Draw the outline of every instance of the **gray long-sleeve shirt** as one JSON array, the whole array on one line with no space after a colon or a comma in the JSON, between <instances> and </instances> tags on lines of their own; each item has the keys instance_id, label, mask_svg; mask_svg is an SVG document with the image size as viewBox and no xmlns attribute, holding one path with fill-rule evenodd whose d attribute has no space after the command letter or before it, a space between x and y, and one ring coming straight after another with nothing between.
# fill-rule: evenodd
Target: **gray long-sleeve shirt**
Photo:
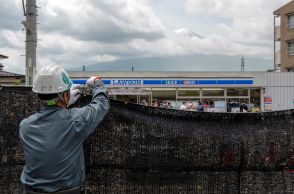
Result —
<instances>
[{"instance_id":1,"label":"gray long-sleeve shirt","mask_svg":"<svg viewBox=\"0 0 294 194\"><path fill-rule=\"evenodd\" d=\"M21 174L21 182L27 187L40 192L54 192L64 190L81 186L85 180L85 167L83 147L83 143L87 136L95 129L105 116L109 109L109 101L107 95L103 86L95 89L91 103L81 108L72 108L66 109L56 106L47 106L41 109L41 111L23 120L20 124L20 129L19 134L24 150L26 163Z\"/></svg>"}]
</instances>

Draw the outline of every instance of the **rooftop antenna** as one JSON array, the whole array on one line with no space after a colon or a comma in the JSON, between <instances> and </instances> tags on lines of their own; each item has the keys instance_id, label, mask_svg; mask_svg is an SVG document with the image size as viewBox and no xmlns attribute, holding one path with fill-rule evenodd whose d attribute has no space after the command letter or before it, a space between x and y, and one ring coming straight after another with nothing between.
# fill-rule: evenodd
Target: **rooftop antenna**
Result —
<instances>
[{"instance_id":1,"label":"rooftop antenna","mask_svg":"<svg viewBox=\"0 0 294 194\"><path fill-rule=\"evenodd\" d=\"M245 61L243 56L242 55L241 62L241 72L245 72L245 65L244 61Z\"/></svg>"}]
</instances>

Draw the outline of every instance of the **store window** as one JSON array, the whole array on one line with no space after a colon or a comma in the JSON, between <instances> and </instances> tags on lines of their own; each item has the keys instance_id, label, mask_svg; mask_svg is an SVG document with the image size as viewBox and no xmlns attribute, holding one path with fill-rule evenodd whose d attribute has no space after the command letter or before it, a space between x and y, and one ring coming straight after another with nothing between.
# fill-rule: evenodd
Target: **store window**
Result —
<instances>
[{"instance_id":1,"label":"store window","mask_svg":"<svg viewBox=\"0 0 294 194\"><path fill-rule=\"evenodd\" d=\"M288 17L288 28L294 28L294 14L290 15Z\"/></svg>"},{"instance_id":2,"label":"store window","mask_svg":"<svg viewBox=\"0 0 294 194\"><path fill-rule=\"evenodd\" d=\"M202 98L202 100L201 100L204 107L204 112L226 112L226 102L224 98Z\"/></svg>"},{"instance_id":3,"label":"store window","mask_svg":"<svg viewBox=\"0 0 294 194\"><path fill-rule=\"evenodd\" d=\"M227 98L227 112L246 112L250 111L249 106L249 98L247 97L241 97L237 98Z\"/></svg>"},{"instance_id":4,"label":"store window","mask_svg":"<svg viewBox=\"0 0 294 194\"><path fill-rule=\"evenodd\" d=\"M178 89L178 98L185 97L183 98L196 97L200 96L200 89L190 88L180 88L182 89Z\"/></svg>"},{"instance_id":5,"label":"store window","mask_svg":"<svg viewBox=\"0 0 294 194\"><path fill-rule=\"evenodd\" d=\"M141 104L150 106L151 104L151 88L141 88L143 92L138 95L138 103Z\"/></svg>"},{"instance_id":6,"label":"store window","mask_svg":"<svg viewBox=\"0 0 294 194\"><path fill-rule=\"evenodd\" d=\"M152 88L152 104L156 103L160 103L159 104L160 107L165 101L172 102L170 103L174 104L176 100L176 88Z\"/></svg>"},{"instance_id":7,"label":"store window","mask_svg":"<svg viewBox=\"0 0 294 194\"><path fill-rule=\"evenodd\" d=\"M294 41L290 41L289 43L288 41L288 55L294 55Z\"/></svg>"},{"instance_id":8,"label":"store window","mask_svg":"<svg viewBox=\"0 0 294 194\"><path fill-rule=\"evenodd\" d=\"M151 101L151 97L150 99L151 93L151 88L108 88L107 90L110 97L114 99L128 102L137 103L141 103L141 102L143 99L147 101L149 104Z\"/></svg>"},{"instance_id":9,"label":"store window","mask_svg":"<svg viewBox=\"0 0 294 194\"><path fill-rule=\"evenodd\" d=\"M205 88L207 89L202 89L202 96L207 96L211 97L218 96L218 97L220 96L224 96L224 89L218 88Z\"/></svg>"},{"instance_id":10,"label":"store window","mask_svg":"<svg viewBox=\"0 0 294 194\"><path fill-rule=\"evenodd\" d=\"M227 91L227 96L248 96L248 89L244 88L237 89L233 88L235 89L228 88Z\"/></svg>"},{"instance_id":11,"label":"store window","mask_svg":"<svg viewBox=\"0 0 294 194\"><path fill-rule=\"evenodd\" d=\"M137 95L115 95L111 97L117 100L128 102L136 103L140 103L138 102L138 98Z\"/></svg>"}]
</instances>

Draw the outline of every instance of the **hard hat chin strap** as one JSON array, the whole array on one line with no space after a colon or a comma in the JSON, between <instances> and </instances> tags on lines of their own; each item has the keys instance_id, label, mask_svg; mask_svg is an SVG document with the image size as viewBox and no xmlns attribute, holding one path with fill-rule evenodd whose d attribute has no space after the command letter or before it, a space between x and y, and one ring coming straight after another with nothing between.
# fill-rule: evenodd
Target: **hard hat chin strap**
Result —
<instances>
[{"instance_id":1,"label":"hard hat chin strap","mask_svg":"<svg viewBox=\"0 0 294 194\"><path fill-rule=\"evenodd\" d=\"M48 100L47 102L47 106L48 104L49 106L57 104L58 100L57 102L57 99L51 99L53 100Z\"/></svg>"}]
</instances>

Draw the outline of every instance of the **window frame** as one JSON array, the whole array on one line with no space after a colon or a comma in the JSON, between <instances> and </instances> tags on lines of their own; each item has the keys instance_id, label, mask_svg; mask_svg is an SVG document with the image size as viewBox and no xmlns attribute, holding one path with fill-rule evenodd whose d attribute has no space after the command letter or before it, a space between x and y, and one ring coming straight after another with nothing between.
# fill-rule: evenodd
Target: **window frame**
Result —
<instances>
[{"instance_id":1,"label":"window frame","mask_svg":"<svg viewBox=\"0 0 294 194\"><path fill-rule=\"evenodd\" d=\"M288 44L287 47L287 51L288 55L292 55L290 56L294 55L294 40L290 40L292 41L288 41L287 44Z\"/></svg>"},{"instance_id":2,"label":"window frame","mask_svg":"<svg viewBox=\"0 0 294 194\"><path fill-rule=\"evenodd\" d=\"M288 19L287 24L288 28L294 28L294 13L292 13L288 15Z\"/></svg>"}]
</instances>

